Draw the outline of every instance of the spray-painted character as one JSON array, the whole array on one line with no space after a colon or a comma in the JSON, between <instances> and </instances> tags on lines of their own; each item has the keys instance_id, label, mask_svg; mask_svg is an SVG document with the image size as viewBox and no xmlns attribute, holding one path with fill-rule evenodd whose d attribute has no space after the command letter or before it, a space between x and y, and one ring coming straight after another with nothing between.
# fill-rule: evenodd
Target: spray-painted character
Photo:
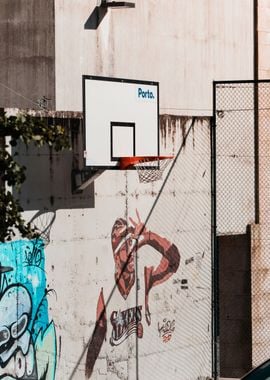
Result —
<instances>
[{"instance_id":1,"label":"spray-painted character","mask_svg":"<svg viewBox=\"0 0 270 380\"><path fill-rule=\"evenodd\" d=\"M135 263L135 256L139 249L147 245L152 247L161 257L159 264L156 267L152 266L144 266L145 297L145 317L148 325L151 325L151 315L149 305L149 293L152 288L165 282L178 270L180 262L180 255L177 247L165 238L160 236L156 233L148 230L141 220L138 211L136 210L138 222L129 217L131 225L128 225L127 221L122 218L118 218L113 225L111 236L111 241L115 266L115 279L118 290L125 300L128 296L135 283L136 276ZM103 293L101 289L97 306L97 319L95 328L90 342L88 346L86 362L86 377L90 379L94 366L95 362L98 356L107 332L107 325L106 308ZM137 335L141 337L143 333L138 330ZM140 322L137 327L141 326Z\"/></svg>"},{"instance_id":2,"label":"spray-painted character","mask_svg":"<svg viewBox=\"0 0 270 380\"><path fill-rule=\"evenodd\" d=\"M146 319L149 326L151 323L151 316L149 308L149 295L151 288L163 283L171 277L178 269L180 261L180 255L177 247L165 238L160 236L154 232L147 230L145 226L141 221L137 210L136 210L138 222L130 218L132 226L128 226L127 222L121 218L117 219L113 227L111 236L112 240L112 246L115 264L115 278L117 286L122 296L126 299L135 282L134 254L143 246L148 245L152 247L162 256L159 264L156 268L152 266L144 268L145 292L145 301Z\"/></svg>"},{"instance_id":3,"label":"spray-painted character","mask_svg":"<svg viewBox=\"0 0 270 380\"><path fill-rule=\"evenodd\" d=\"M36 375L36 367L33 342L32 343L31 335L28 329L32 309L31 298L27 289L21 285L11 285L6 289L1 298L0 303L0 378L4 378L8 375L16 379L33 379Z\"/></svg>"},{"instance_id":4,"label":"spray-painted character","mask_svg":"<svg viewBox=\"0 0 270 380\"><path fill-rule=\"evenodd\" d=\"M44 269L44 246L42 240L19 240L5 243L0 243L0 254L1 258L0 269L0 379L9 380L15 379L24 380L54 380L56 371L56 356L57 352L56 335L55 327L53 321L49 321L47 295L53 291L47 288L46 283L46 273ZM34 256L38 258L35 262L27 259Z\"/></svg>"}]
</instances>

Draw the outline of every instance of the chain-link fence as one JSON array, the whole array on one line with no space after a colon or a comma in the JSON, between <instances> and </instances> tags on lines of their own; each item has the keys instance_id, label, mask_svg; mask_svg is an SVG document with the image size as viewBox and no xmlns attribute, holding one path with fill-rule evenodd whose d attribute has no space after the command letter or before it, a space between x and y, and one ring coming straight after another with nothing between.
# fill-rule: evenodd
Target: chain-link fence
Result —
<instances>
[{"instance_id":1,"label":"chain-link fence","mask_svg":"<svg viewBox=\"0 0 270 380\"><path fill-rule=\"evenodd\" d=\"M110 172L112 186L116 176L117 192L122 189L120 201L117 205L117 215L122 210L123 216L117 218L113 225L111 236L106 239L109 246L100 239L99 267L95 273L95 284L100 291L97 304L97 323L91 325L93 329L86 350L86 375L92 379L106 378L111 379L134 380L162 379L171 380L209 380L212 375L212 302L211 203L210 118L186 117L163 115L160 120L161 130L161 154L174 153L174 158L164 172L162 180L140 184L136 170ZM96 186L97 194L104 188L101 182L105 175ZM111 246L116 267L108 265L112 260ZM105 225L108 218L107 214L103 216ZM81 371L77 365L73 372ZM103 250L104 254L103 266L101 260ZM103 207L106 200L102 197ZM85 356L83 351L80 361ZM93 318L94 306L91 311Z\"/></svg>"},{"instance_id":2,"label":"chain-link fence","mask_svg":"<svg viewBox=\"0 0 270 380\"><path fill-rule=\"evenodd\" d=\"M153 292L153 317L158 321L159 335L155 337L149 333L148 340L138 342L138 379L172 379L191 380L200 379L205 380L210 378L212 373L211 284L211 201L210 187L211 177L210 152L210 120L197 118L175 118L175 121L168 117L163 116L161 122L169 135L167 140L173 141L170 136L174 136L174 143L180 147L170 168L165 172L166 176L155 202L146 220L146 227L152 231L158 231L177 246L181 257L179 268L172 280L162 283L161 292L157 286ZM166 343L166 335L173 322L170 341ZM138 257L140 267L146 259L142 252ZM164 342L162 348L158 341Z\"/></svg>"},{"instance_id":3,"label":"chain-link fence","mask_svg":"<svg viewBox=\"0 0 270 380\"><path fill-rule=\"evenodd\" d=\"M233 82L214 82L213 163L213 181L215 197L214 214L216 225L215 255L217 268L217 280L216 299L219 303L219 314L217 318L217 342L220 338L220 371L222 376L239 376L246 370L270 357L270 348L269 344L270 332L270 242L269 234L270 218L270 156L269 152L270 140L270 81L235 81Z\"/></svg>"},{"instance_id":4,"label":"chain-link fence","mask_svg":"<svg viewBox=\"0 0 270 380\"><path fill-rule=\"evenodd\" d=\"M254 83L229 83L216 85L216 152L216 169L217 225L217 234L233 234L245 232L247 224L255 222L255 132L254 127L255 115L254 111L255 91Z\"/></svg>"}]
</instances>

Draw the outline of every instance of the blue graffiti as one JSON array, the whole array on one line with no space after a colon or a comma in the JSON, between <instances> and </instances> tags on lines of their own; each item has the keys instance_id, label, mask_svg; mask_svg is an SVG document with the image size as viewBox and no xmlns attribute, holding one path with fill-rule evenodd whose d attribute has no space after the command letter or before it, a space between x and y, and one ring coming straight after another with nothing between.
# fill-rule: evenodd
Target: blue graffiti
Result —
<instances>
[{"instance_id":1,"label":"blue graffiti","mask_svg":"<svg viewBox=\"0 0 270 380\"><path fill-rule=\"evenodd\" d=\"M0 379L45 380L51 380L55 379L56 359L56 334L53 321L49 321L47 294L52 291L47 289L45 265L44 245L42 239L34 240L22 240L0 244Z\"/></svg>"}]
</instances>

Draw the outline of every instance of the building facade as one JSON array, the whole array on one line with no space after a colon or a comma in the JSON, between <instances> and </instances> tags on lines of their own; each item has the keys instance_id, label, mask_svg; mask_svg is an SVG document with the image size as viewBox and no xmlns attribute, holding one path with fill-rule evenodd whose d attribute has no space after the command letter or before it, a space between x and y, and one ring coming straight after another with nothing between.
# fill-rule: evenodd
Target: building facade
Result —
<instances>
[{"instance_id":1,"label":"building facade","mask_svg":"<svg viewBox=\"0 0 270 380\"><path fill-rule=\"evenodd\" d=\"M213 271L211 193L211 118L213 111L212 82L220 80L241 80L254 79L256 50L254 13L258 6L251 0L202 1L169 0L134 0L135 8L121 8L104 7L96 0L34 0L3 0L0 21L1 34L0 105L13 114L19 108L45 112L48 120L64 124L70 133L72 151L56 153L46 148L19 147L19 159L27 168L27 179L18 196L23 207L25 219L36 225L41 232L40 239L33 241L19 238L0 245L1 265L1 302L14 320L6 321L2 310L2 326L21 325L21 333L14 337L16 348L3 350L0 375L26 379L176 379L185 380L208 379L216 375L239 376L256 363L256 331L252 330L251 311L245 319L246 307L242 308L238 315L226 316L237 303L236 298L225 296L230 288L230 295L238 295L235 282L228 288L229 265L232 257L238 269L240 255L244 259L243 281L250 281L250 235L243 233L220 236L221 257L224 261L219 273L226 273L220 283L220 333L214 329L212 282ZM84 144L82 79L83 75L159 82L159 127L160 155L174 155L161 180L141 184L135 170L105 170L81 192L74 191L75 174L84 171ZM259 76L267 75L267 57L263 45L267 43L267 20L258 17ZM240 340L247 325L253 336ZM230 340L225 332L228 322L234 339ZM240 294L251 302L251 289ZM260 1L257 14L263 14L259 7L267 7L267 2ZM219 344L220 356L215 349Z\"/></svg>"}]
</instances>

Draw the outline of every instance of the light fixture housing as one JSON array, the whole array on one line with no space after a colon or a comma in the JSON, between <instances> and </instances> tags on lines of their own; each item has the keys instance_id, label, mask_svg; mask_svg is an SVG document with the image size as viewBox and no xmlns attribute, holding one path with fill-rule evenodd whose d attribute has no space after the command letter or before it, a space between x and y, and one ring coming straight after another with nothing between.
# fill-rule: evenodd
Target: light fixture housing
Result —
<instances>
[{"instance_id":1,"label":"light fixture housing","mask_svg":"<svg viewBox=\"0 0 270 380\"><path fill-rule=\"evenodd\" d=\"M126 1L114 1L102 0L101 5L101 7L110 8L114 8L112 9L119 8L135 8L135 3Z\"/></svg>"}]
</instances>

